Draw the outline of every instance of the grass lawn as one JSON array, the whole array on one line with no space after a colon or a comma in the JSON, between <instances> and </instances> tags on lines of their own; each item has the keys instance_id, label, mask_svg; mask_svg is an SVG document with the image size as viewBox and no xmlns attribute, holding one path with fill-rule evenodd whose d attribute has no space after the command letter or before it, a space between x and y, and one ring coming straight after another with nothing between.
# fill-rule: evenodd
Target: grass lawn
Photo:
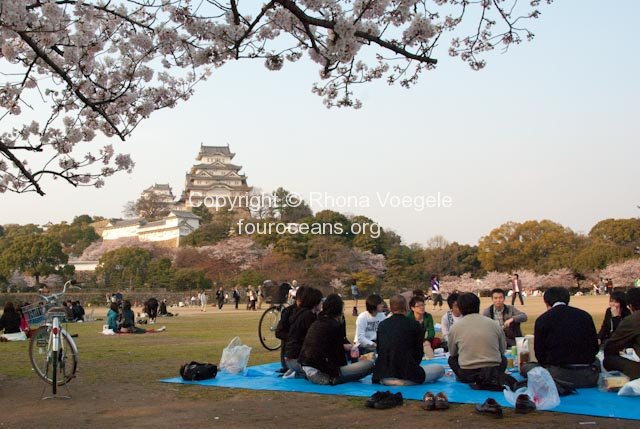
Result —
<instances>
[{"instance_id":1,"label":"grass lawn","mask_svg":"<svg viewBox=\"0 0 640 429\"><path fill-rule=\"evenodd\" d=\"M64 404L65 413L78 416L81 421L96 427L111 427L111 413L122 414L136 422L135 427L143 427L141 413L153 421L156 412L165 417L155 422L155 427L170 427L174 421L163 414L168 411L188 414L197 419L212 412L211 405L221 415L229 414L225 421L235 427L269 427L273 421L269 416L276 403L302 403L308 405L299 417L304 424L304 416L313 416L331 426L354 418L367 421L359 399L302 394L244 391L229 389L166 385L156 382L161 378L177 376L180 365L191 360L218 363L223 349L234 336L239 336L244 343L252 347L250 365L278 361L279 352L268 352L259 344L257 328L261 311L233 310L231 306L226 306L222 312L210 306L205 314L196 309L177 309L179 317L159 318L155 327L166 325L166 332L156 334L107 336L101 335L102 321L68 325L68 330L80 336L76 339L80 354L77 378L68 385L74 399L64 402L39 400L44 385L33 372L29 363L27 342L1 343L2 360L0 371L0 424L24 426L31 420L47 426L46 409L55 409L55 403ZM597 328L601 322L608 302L607 297L573 297L572 304L589 311L593 315ZM524 333L533 333L534 318L545 310L541 297L530 297L522 309L529 314L529 320L523 327ZM446 416L456 415L456 419L476 418L468 406L455 406L457 410ZM348 334L352 339L356 320L351 314L353 303L347 302L345 307L347 315ZM264 408L264 414L238 412L248 400L256 410ZM432 310L429 302L427 308L438 324L445 310ZM581 416L563 416L559 424L579 421ZM554 422L561 416L556 413L536 413ZM407 407L418 419L421 414L418 406ZM100 308L95 311L94 317L103 318L107 309ZM588 418L589 421L617 422L613 420ZM143 405L156 411L142 411L137 408ZM622 427L627 423L618 421L613 427ZM491 302L483 297L482 304L483 308ZM335 417L331 424L324 421L329 416ZM12 397L22 398L19 403L11 402ZM376 426L375 419L365 427ZM364 302L360 301L359 310L364 310Z\"/></svg>"}]
</instances>

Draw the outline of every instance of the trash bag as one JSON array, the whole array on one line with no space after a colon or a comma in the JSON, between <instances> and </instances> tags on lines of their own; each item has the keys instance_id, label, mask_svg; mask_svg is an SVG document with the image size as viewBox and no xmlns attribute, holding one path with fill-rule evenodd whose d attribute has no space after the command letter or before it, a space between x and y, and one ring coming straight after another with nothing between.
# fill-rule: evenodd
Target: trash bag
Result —
<instances>
[{"instance_id":1,"label":"trash bag","mask_svg":"<svg viewBox=\"0 0 640 429\"><path fill-rule=\"evenodd\" d=\"M234 337L226 348L224 348L220 362L219 369L232 374L244 373L245 371L250 357L251 347L242 344L239 337Z\"/></svg>"},{"instance_id":2,"label":"trash bag","mask_svg":"<svg viewBox=\"0 0 640 429\"><path fill-rule=\"evenodd\" d=\"M560 403L560 399L556 385L550 373L544 367L536 367L527 372L528 381L527 386L519 388L514 393L510 388L505 388L503 392L506 400L512 405L515 405L518 395L523 394L527 394L536 405L537 410L548 410L557 407Z\"/></svg>"},{"instance_id":3,"label":"trash bag","mask_svg":"<svg viewBox=\"0 0 640 429\"><path fill-rule=\"evenodd\" d=\"M618 396L640 396L640 378L627 382L618 392Z\"/></svg>"}]
</instances>

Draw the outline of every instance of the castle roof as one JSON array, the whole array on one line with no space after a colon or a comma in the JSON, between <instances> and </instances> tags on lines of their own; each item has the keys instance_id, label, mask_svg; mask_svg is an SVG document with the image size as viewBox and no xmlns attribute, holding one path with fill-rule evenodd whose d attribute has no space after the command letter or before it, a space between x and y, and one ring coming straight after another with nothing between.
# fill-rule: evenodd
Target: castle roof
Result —
<instances>
[{"instance_id":1,"label":"castle roof","mask_svg":"<svg viewBox=\"0 0 640 429\"><path fill-rule=\"evenodd\" d=\"M225 156L233 158L235 154L230 152L229 145L225 146L204 146L202 143L201 146L200 151L196 159L199 160L204 156L219 155Z\"/></svg>"},{"instance_id":2,"label":"castle roof","mask_svg":"<svg viewBox=\"0 0 640 429\"><path fill-rule=\"evenodd\" d=\"M200 217L196 215L189 211L176 210L172 210L168 216L169 218L172 214L177 217L180 218L201 219Z\"/></svg>"}]
</instances>

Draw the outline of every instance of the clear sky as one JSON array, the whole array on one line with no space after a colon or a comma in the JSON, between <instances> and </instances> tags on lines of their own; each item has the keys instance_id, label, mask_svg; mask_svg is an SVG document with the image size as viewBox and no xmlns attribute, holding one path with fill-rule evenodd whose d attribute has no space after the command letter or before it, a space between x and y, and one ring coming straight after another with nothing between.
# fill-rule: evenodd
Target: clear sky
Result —
<instances>
[{"instance_id":1,"label":"clear sky","mask_svg":"<svg viewBox=\"0 0 640 429\"><path fill-rule=\"evenodd\" d=\"M208 145L230 145L250 184L268 192L280 186L309 198L312 193L330 198L353 196L369 203L350 207L313 204L314 211L326 208L370 217L401 235L406 243L423 243L438 233L453 241L472 244L503 222L548 218L585 233L598 221L607 218L638 217L640 200L639 175L640 62L637 45L640 1L564 0L543 8L543 17L530 25L536 34L535 41L512 48L508 54L492 53L483 72L474 72L458 59L449 59L443 49L438 69L422 76L418 85L410 90L378 83L355 89L365 104L361 110L326 109L310 89L319 72L308 59L270 73L261 63L233 63L215 71L211 79L198 87L194 98L172 110L157 112L136 130L128 142L118 144L119 151L130 152L137 165L133 173L111 177L103 189L76 189L58 182L44 182L45 196L0 194L0 224L71 220L78 213L118 218L125 203L137 198L143 189L155 183L170 183L176 195L183 190L185 173L193 163L201 143ZM391 207L385 196L426 197L439 194L453 198L452 208Z\"/></svg>"}]
</instances>

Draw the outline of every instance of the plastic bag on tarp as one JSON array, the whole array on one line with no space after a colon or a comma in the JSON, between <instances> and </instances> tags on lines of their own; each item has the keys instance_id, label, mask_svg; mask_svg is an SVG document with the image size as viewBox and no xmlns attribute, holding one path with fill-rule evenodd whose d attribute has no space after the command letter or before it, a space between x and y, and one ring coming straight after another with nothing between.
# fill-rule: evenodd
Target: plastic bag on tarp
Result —
<instances>
[{"instance_id":1,"label":"plastic bag on tarp","mask_svg":"<svg viewBox=\"0 0 640 429\"><path fill-rule=\"evenodd\" d=\"M220 369L232 374L244 373L245 371L250 357L251 347L242 344L239 337L234 337L229 344L223 351L219 367Z\"/></svg>"},{"instance_id":2,"label":"plastic bag on tarp","mask_svg":"<svg viewBox=\"0 0 640 429\"><path fill-rule=\"evenodd\" d=\"M618 396L640 396L640 378L627 382L618 392Z\"/></svg>"},{"instance_id":3,"label":"plastic bag on tarp","mask_svg":"<svg viewBox=\"0 0 640 429\"><path fill-rule=\"evenodd\" d=\"M545 368L540 367L536 367L527 372L528 381L526 387L519 388L514 392L507 388L503 391L505 398L510 404L515 406L516 398L521 394L527 394L536 405L537 410L548 410L557 407L560 403L560 399L555 382L550 374Z\"/></svg>"}]
</instances>

